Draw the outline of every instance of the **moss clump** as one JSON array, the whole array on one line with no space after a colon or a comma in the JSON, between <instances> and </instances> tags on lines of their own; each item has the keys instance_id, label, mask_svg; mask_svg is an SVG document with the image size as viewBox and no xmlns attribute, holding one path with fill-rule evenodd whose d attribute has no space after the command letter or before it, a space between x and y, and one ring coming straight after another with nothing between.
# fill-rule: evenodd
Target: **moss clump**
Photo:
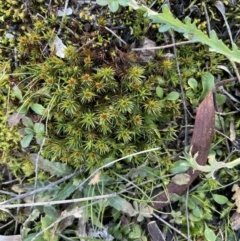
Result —
<instances>
[{"instance_id":1,"label":"moss clump","mask_svg":"<svg viewBox=\"0 0 240 241\"><path fill-rule=\"evenodd\" d=\"M1 64L0 62L0 67L2 71L2 73L0 76L0 84L1 88L0 93L0 130L1 128L0 137L0 156L1 160L0 163L6 162L11 156L14 150L16 150L19 146L19 142L21 138L17 128L15 127L10 128L9 123L8 125L8 120L10 116L14 111L15 107L13 106L12 101L10 94L9 76L8 72L10 71L10 66L8 62L2 62Z\"/></svg>"},{"instance_id":2,"label":"moss clump","mask_svg":"<svg viewBox=\"0 0 240 241\"><path fill-rule=\"evenodd\" d=\"M142 150L161 146L165 147L166 143L173 139L173 133L161 132L159 126L169 127L162 122L176 119L179 114L179 101L170 101L156 96L156 88L160 82L150 74L155 70L150 70L149 66L145 66L129 61L119 64L110 62L110 55L105 57L102 64L98 58L93 58L100 50L84 50L76 54L76 50L71 46L66 49L66 59L62 60L54 56L46 58L43 63L32 66L28 69L30 76L34 77L35 88L40 87L44 89L47 97L35 99L31 101L40 103L48 109L47 120L48 136L46 144L43 150L43 155L47 158L54 160L61 160L75 167L85 166L89 169L100 167L104 164L107 157L121 157ZM143 162L145 158L135 158L131 161L131 165L136 166ZM115 53L116 58L120 58L119 53L126 56L129 54L120 51ZM166 88L166 92L172 91Z\"/></svg>"}]
</instances>

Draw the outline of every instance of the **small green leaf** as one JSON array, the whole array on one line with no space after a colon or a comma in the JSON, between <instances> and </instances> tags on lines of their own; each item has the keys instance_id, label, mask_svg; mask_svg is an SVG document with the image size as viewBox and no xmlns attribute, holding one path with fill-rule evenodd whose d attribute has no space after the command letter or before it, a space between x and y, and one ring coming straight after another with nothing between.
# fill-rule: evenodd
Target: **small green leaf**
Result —
<instances>
[{"instance_id":1,"label":"small green leaf","mask_svg":"<svg viewBox=\"0 0 240 241\"><path fill-rule=\"evenodd\" d=\"M21 231L21 236L25 241L25 239L27 236L28 232L32 230L33 229L28 228L30 225L29 226L30 222L31 222L35 220L39 217L40 213L39 210L35 209L34 209L23 224L23 227Z\"/></svg>"},{"instance_id":2,"label":"small green leaf","mask_svg":"<svg viewBox=\"0 0 240 241\"><path fill-rule=\"evenodd\" d=\"M43 114L45 110L45 109L42 105L35 103L33 104L31 104L30 107L36 114L43 115Z\"/></svg>"},{"instance_id":3,"label":"small green leaf","mask_svg":"<svg viewBox=\"0 0 240 241\"><path fill-rule=\"evenodd\" d=\"M36 141L38 145L41 145L43 142L44 137L42 136L38 136L37 134L36 139Z\"/></svg>"},{"instance_id":4,"label":"small green leaf","mask_svg":"<svg viewBox=\"0 0 240 241\"><path fill-rule=\"evenodd\" d=\"M130 232L129 237L131 239L136 239L141 238L141 229L139 225L135 225L133 228L132 232Z\"/></svg>"},{"instance_id":5,"label":"small green leaf","mask_svg":"<svg viewBox=\"0 0 240 241\"><path fill-rule=\"evenodd\" d=\"M44 159L41 155L40 157L36 154L29 154L29 159L35 164L36 164L36 160L38 160L38 167L43 170L43 171L48 172L52 175L56 175L58 177L62 177L71 174L73 171L74 170L67 165L68 164L57 162L52 162L46 159Z\"/></svg>"},{"instance_id":6,"label":"small green leaf","mask_svg":"<svg viewBox=\"0 0 240 241\"><path fill-rule=\"evenodd\" d=\"M218 106L223 105L226 101L226 96L222 94L216 94L216 101Z\"/></svg>"},{"instance_id":7,"label":"small green leaf","mask_svg":"<svg viewBox=\"0 0 240 241\"><path fill-rule=\"evenodd\" d=\"M191 78L188 79L188 84L193 90L197 90L198 84L199 83L195 80L197 79Z\"/></svg>"},{"instance_id":8,"label":"small green leaf","mask_svg":"<svg viewBox=\"0 0 240 241\"><path fill-rule=\"evenodd\" d=\"M24 129L24 131L27 135L31 134L29 135L34 135L34 132L32 128L28 128L28 127Z\"/></svg>"},{"instance_id":9,"label":"small green leaf","mask_svg":"<svg viewBox=\"0 0 240 241\"><path fill-rule=\"evenodd\" d=\"M70 182L67 184L61 185L61 188L59 192L54 198L53 200L66 200L76 189L76 187L72 184L74 183Z\"/></svg>"},{"instance_id":10,"label":"small green leaf","mask_svg":"<svg viewBox=\"0 0 240 241\"><path fill-rule=\"evenodd\" d=\"M24 136L20 143L22 144L20 145L24 148L28 147L33 138L33 134L29 134L25 136Z\"/></svg>"},{"instance_id":11,"label":"small green leaf","mask_svg":"<svg viewBox=\"0 0 240 241\"><path fill-rule=\"evenodd\" d=\"M190 167L188 162L184 160L180 160L175 162L174 161L173 168L169 171L173 174L176 174L186 172L189 168Z\"/></svg>"},{"instance_id":12,"label":"small green leaf","mask_svg":"<svg viewBox=\"0 0 240 241\"><path fill-rule=\"evenodd\" d=\"M222 195L214 194L212 196L215 202L221 205L224 204L226 204L228 202L228 198Z\"/></svg>"},{"instance_id":13,"label":"small green leaf","mask_svg":"<svg viewBox=\"0 0 240 241\"><path fill-rule=\"evenodd\" d=\"M134 216L138 213L137 212L129 202L125 199L119 196L115 196L117 197L109 198L109 205L113 207L118 210L128 214L130 216Z\"/></svg>"},{"instance_id":14,"label":"small green leaf","mask_svg":"<svg viewBox=\"0 0 240 241\"><path fill-rule=\"evenodd\" d=\"M126 0L118 0L118 3L122 6L127 6L128 5L128 1Z\"/></svg>"},{"instance_id":15,"label":"small green leaf","mask_svg":"<svg viewBox=\"0 0 240 241\"><path fill-rule=\"evenodd\" d=\"M158 97L162 99L163 97L163 90L159 85L156 89L156 93Z\"/></svg>"},{"instance_id":16,"label":"small green leaf","mask_svg":"<svg viewBox=\"0 0 240 241\"><path fill-rule=\"evenodd\" d=\"M97 4L103 6L105 6L109 4L110 2L110 0L97 0Z\"/></svg>"},{"instance_id":17,"label":"small green leaf","mask_svg":"<svg viewBox=\"0 0 240 241\"><path fill-rule=\"evenodd\" d=\"M26 114L28 112L29 106L30 105L25 105L27 104L23 105L18 109L18 113L22 114Z\"/></svg>"},{"instance_id":18,"label":"small green leaf","mask_svg":"<svg viewBox=\"0 0 240 241\"><path fill-rule=\"evenodd\" d=\"M166 97L167 101L168 100L174 101L178 99L180 95L178 92L172 91L174 92L170 92Z\"/></svg>"},{"instance_id":19,"label":"small green leaf","mask_svg":"<svg viewBox=\"0 0 240 241\"><path fill-rule=\"evenodd\" d=\"M37 133L44 133L45 127L43 123L35 123L34 126L34 131Z\"/></svg>"},{"instance_id":20,"label":"small green leaf","mask_svg":"<svg viewBox=\"0 0 240 241\"><path fill-rule=\"evenodd\" d=\"M33 128L34 125L33 122L29 117L23 116L22 121L23 125L29 128Z\"/></svg>"},{"instance_id":21,"label":"small green leaf","mask_svg":"<svg viewBox=\"0 0 240 241\"><path fill-rule=\"evenodd\" d=\"M49 216L50 217L55 220L59 217L59 213L55 208L54 206L53 206L48 205L44 206L44 214Z\"/></svg>"},{"instance_id":22,"label":"small green leaf","mask_svg":"<svg viewBox=\"0 0 240 241\"><path fill-rule=\"evenodd\" d=\"M105 6L109 4L110 2L110 0L97 0L97 4L103 6Z\"/></svg>"},{"instance_id":23,"label":"small green leaf","mask_svg":"<svg viewBox=\"0 0 240 241\"><path fill-rule=\"evenodd\" d=\"M108 5L111 12L116 12L118 10L119 6L118 1L117 0L113 0L108 4L110 5Z\"/></svg>"},{"instance_id":24,"label":"small green leaf","mask_svg":"<svg viewBox=\"0 0 240 241\"><path fill-rule=\"evenodd\" d=\"M210 90L212 90L214 86L214 77L211 73L207 72L205 72L202 76L201 80L202 82L202 86L203 90L201 95L199 99L200 101L204 99L206 97Z\"/></svg>"},{"instance_id":25,"label":"small green leaf","mask_svg":"<svg viewBox=\"0 0 240 241\"><path fill-rule=\"evenodd\" d=\"M193 208L193 215L198 218L202 218L203 212L202 214L202 210L200 210L199 206L196 206L194 210Z\"/></svg>"},{"instance_id":26,"label":"small green leaf","mask_svg":"<svg viewBox=\"0 0 240 241\"><path fill-rule=\"evenodd\" d=\"M205 229L204 233L205 237L208 241L215 241L216 240L216 236L214 232L205 224Z\"/></svg>"},{"instance_id":27,"label":"small green leaf","mask_svg":"<svg viewBox=\"0 0 240 241\"><path fill-rule=\"evenodd\" d=\"M12 88L14 96L21 101L23 100L22 93L18 86L16 85Z\"/></svg>"},{"instance_id":28,"label":"small green leaf","mask_svg":"<svg viewBox=\"0 0 240 241\"><path fill-rule=\"evenodd\" d=\"M32 241L34 237L34 241L43 241L44 239L43 240L43 235L38 236L39 233L37 231L36 233L32 233L30 234L26 237L24 237L24 241Z\"/></svg>"}]
</instances>

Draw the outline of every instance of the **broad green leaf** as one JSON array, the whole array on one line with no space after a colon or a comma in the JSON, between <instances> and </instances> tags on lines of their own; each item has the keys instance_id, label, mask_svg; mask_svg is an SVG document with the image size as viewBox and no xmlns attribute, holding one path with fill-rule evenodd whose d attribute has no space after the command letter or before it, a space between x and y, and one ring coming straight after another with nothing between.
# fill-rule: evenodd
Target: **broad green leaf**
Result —
<instances>
[{"instance_id":1,"label":"broad green leaf","mask_svg":"<svg viewBox=\"0 0 240 241\"><path fill-rule=\"evenodd\" d=\"M43 114L45 110L45 109L42 105L35 103L34 103L30 105L30 107L36 114L43 115Z\"/></svg>"},{"instance_id":2,"label":"broad green leaf","mask_svg":"<svg viewBox=\"0 0 240 241\"><path fill-rule=\"evenodd\" d=\"M159 85L156 89L156 93L158 97L162 99L163 97L163 90Z\"/></svg>"},{"instance_id":3,"label":"broad green leaf","mask_svg":"<svg viewBox=\"0 0 240 241\"><path fill-rule=\"evenodd\" d=\"M197 83L196 79L192 78L189 78L188 81L188 85L195 91L196 91L198 86L198 81Z\"/></svg>"},{"instance_id":4,"label":"broad green leaf","mask_svg":"<svg viewBox=\"0 0 240 241\"><path fill-rule=\"evenodd\" d=\"M97 0L97 4L103 6L105 6L109 4L111 0Z\"/></svg>"},{"instance_id":5,"label":"broad green leaf","mask_svg":"<svg viewBox=\"0 0 240 241\"><path fill-rule=\"evenodd\" d=\"M23 125L30 128L33 128L34 125L33 122L29 117L23 116L22 121Z\"/></svg>"},{"instance_id":6,"label":"broad green leaf","mask_svg":"<svg viewBox=\"0 0 240 241\"><path fill-rule=\"evenodd\" d=\"M204 233L205 237L207 240L208 241L215 241L216 240L216 236L214 232L213 233L213 229L212 231L205 223L205 229Z\"/></svg>"},{"instance_id":7,"label":"broad green leaf","mask_svg":"<svg viewBox=\"0 0 240 241\"><path fill-rule=\"evenodd\" d=\"M169 100L174 101L178 99L180 95L178 92L172 91L174 92L171 92L167 95L165 99Z\"/></svg>"},{"instance_id":8,"label":"broad green leaf","mask_svg":"<svg viewBox=\"0 0 240 241\"><path fill-rule=\"evenodd\" d=\"M221 205L224 204L226 204L228 202L228 198L222 195L214 194L212 196L215 202Z\"/></svg>"},{"instance_id":9,"label":"broad green leaf","mask_svg":"<svg viewBox=\"0 0 240 241\"><path fill-rule=\"evenodd\" d=\"M204 99L206 97L210 90L212 90L214 86L214 77L211 73L207 72L205 72L202 76L201 80L202 82L202 86L203 90L201 95L199 99L200 101Z\"/></svg>"},{"instance_id":10,"label":"broad green leaf","mask_svg":"<svg viewBox=\"0 0 240 241\"><path fill-rule=\"evenodd\" d=\"M218 106L219 106L225 103L226 101L226 96L222 94L216 94L216 101Z\"/></svg>"},{"instance_id":11,"label":"broad green leaf","mask_svg":"<svg viewBox=\"0 0 240 241\"><path fill-rule=\"evenodd\" d=\"M35 123L34 126L34 131L37 133L44 133L45 127L46 126L42 123Z\"/></svg>"},{"instance_id":12,"label":"broad green leaf","mask_svg":"<svg viewBox=\"0 0 240 241\"><path fill-rule=\"evenodd\" d=\"M117 197L109 198L109 205L113 207L118 210L128 214L130 216L134 216L138 213L137 212L129 202L125 199L119 196L115 196Z\"/></svg>"},{"instance_id":13,"label":"broad green leaf","mask_svg":"<svg viewBox=\"0 0 240 241\"><path fill-rule=\"evenodd\" d=\"M12 88L14 96L21 101L23 100L22 93L18 86L16 85Z\"/></svg>"},{"instance_id":14,"label":"broad green leaf","mask_svg":"<svg viewBox=\"0 0 240 241\"><path fill-rule=\"evenodd\" d=\"M38 157L38 167L43 170L49 173L58 177L62 177L70 174L73 173L73 169L70 168L67 164L58 162L50 162L49 160L45 159L42 157L40 156L39 158L37 154L29 154L29 157L31 161L35 164Z\"/></svg>"},{"instance_id":15,"label":"broad green leaf","mask_svg":"<svg viewBox=\"0 0 240 241\"><path fill-rule=\"evenodd\" d=\"M174 176L171 180L173 182L177 184L178 185L184 185L188 184L188 183L190 180L190 176L188 174L184 173L180 174L178 174Z\"/></svg>"},{"instance_id":16,"label":"broad green leaf","mask_svg":"<svg viewBox=\"0 0 240 241\"><path fill-rule=\"evenodd\" d=\"M180 160L175 162L174 161L173 168L171 168L170 173L175 174L186 172L189 168L190 167L188 162L184 160Z\"/></svg>"},{"instance_id":17,"label":"broad green leaf","mask_svg":"<svg viewBox=\"0 0 240 241\"><path fill-rule=\"evenodd\" d=\"M119 6L119 5L117 0L111 0L111 1L108 6L109 6L110 11L112 12L116 12L118 10Z\"/></svg>"},{"instance_id":18,"label":"broad green leaf","mask_svg":"<svg viewBox=\"0 0 240 241\"><path fill-rule=\"evenodd\" d=\"M33 135L29 134L27 135L25 135L21 141L20 140L21 145L23 148L27 148L30 144L30 143L32 140L33 139Z\"/></svg>"}]
</instances>

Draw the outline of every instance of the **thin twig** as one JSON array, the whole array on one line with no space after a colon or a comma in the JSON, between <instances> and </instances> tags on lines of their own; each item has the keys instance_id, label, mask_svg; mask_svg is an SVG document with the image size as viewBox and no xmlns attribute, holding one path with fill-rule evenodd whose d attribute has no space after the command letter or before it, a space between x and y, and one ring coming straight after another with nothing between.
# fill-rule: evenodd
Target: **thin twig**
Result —
<instances>
[{"instance_id":1,"label":"thin twig","mask_svg":"<svg viewBox=\"0 0 240 241\"><path fill-rule=\"evenodd\" d=\"M78 207L73 208L73 209L65 214L62 214L58 219L42 230L31 239L30 241L33 241L38 237L43 234L52 227L53 227L58 223L65 219L66 218L74 215L79 212L82 212L84 208L85 208L91 205L98 203L100 201L96 201L96 202L89 204L85 205L85 206L80 208Z\"/></svg>"},{"instance_id":2,"label":"thin twig","mask_svg":"<svg viewBox=\"0 0 240 241\"><path fill-rule=\"evenodd\" d=\"M65 0L65 2L63 14L61 22L58 30L57 35L60 35L61 34L62 26L64 19L66 16L67 9L69 2L69 0Z\"/></svg>"},{"instance_id":3,"label":"thin twig","mask_svg":"<svg viewBox=\"0 0 240 241\"><path fill-rule=\"evenodd\" d=\"M175 46L179 46L189 44L198 43L195 41L182 41L184 42L180 42L166 45L162 46L152 47L137 48L133 48L130 50L135 51L151 50L158 50L162 49L171 48Z\"/></svg>"},{"instance_id":4,"label":"thin twig","mask_svg":"<svg viewBox=\"0 0 240 241\"><path fill-rule=\"evenodd\" d=\"M46 186L32 191L30 191L26 193L15 196L17 197L12 198L0 203L0 205L5 204L16 201L16 200L20 200L32 195L48 190L53 187L74 177L85 171L83 170L78 170L80 171L76 171L76 172L66 176L54 182L53 182Z\"/></svg>"},{"instance_id":5,"label":"thin twig","mask_svg":"<svg viewBox=\"0 0 240 241\"><path fill-rule=\"evenodd\" d=\"M116 33L106 26L103 27L117 38L123 43L126 45L128 44L116 34Z\"/></svg>"},{"instance_id":6,"label":"thin twig","mask_svg":"<svg viewBox=\"0 0 240 241\"><path fill-rule=\"evenodd\" d=\"M44 137L43 141L42 142L39 150L37 154L37 157L35 163L35 177L34 190L38 189L37 188L38 174L39 160L43 147L45 143L46 138ZM32 202L34 203L35 197L36 194L33 194L32 198Z\"/></svg>"},{"instance_id":7,"label":"thin twig","mask_svg":"<svg viewBox=\"0 0 240 241\"><path fill-rule=\"evenodd\" d=\"M154 213L153 212L153 216L160 221L166 225L177 233L181 235L183 237L189 241L193 241L190 239L188 239L188 237L180 231L170 224L156 214Z\"/></svg>"},{"instance_id":8,"label":"thin twig","mask_svg":"<svg viewBox=\"0 0 240 241\"><path fill-rule=\"evenodd\" d=\"M186 199L185 206L186 220L187 227L188 241L192 240L191 239L190 227L189 220L188 204L189 196L189 188L188 186L186 193Z\"/></svg>"},{"instance_id":9,"label":"thin twig","mask_svg":"<svg viewBox=\"0 0 240 241\"><path fill-rule=\"evenodd\" d=\"M211 28L211 26L209 17L206 5L204 1L202 2L204 3L202 3L204 7L204 11L207 23L208 33L209 37L210 36Z\"/></svg>"},{"instance_id":10,"label":"thin twig","mask_svg":"<svg viewBox=\"0 0 240 241\"><path fill-rule=\"evenodd\" d=\"M81 188L85 183L97 173L103 169L107 167L109 167L118 162L125 159L133 157L139 155L150 152L155 151L160 149L160 147L158 148L154 148L147 150L142 151L128 155L115 160L111 162L104 165L96 170L87 178L76 188Z\"/></svg>"},{"instance_id":11,"label":"thin twig","mask_svg":"<svg viewBox=\"0 0 240 241\"><path fill-rule=\"evenodd\" d=\"M71 199L56 201L42 202L34 203L16 204L0 204L0 209L9 209L23 207L41 206L52 205L63 204L72 203L76 203L80 202L96 200L109 198L116 197L117 195L117 193L111 193L113 194L100 195L92 197L88 197L76 199Z\"/></svg>"},{"instance_id":12,"label":"thin twig","mask_svg":"<svg viewBox=\"0 0 240 241\"><path fill-rule=\"evenodd\" d=\"M235 62L233 61L229 58L228 59L232 65L236 75L239 83L240 83L240 75L237 67Z\"/></svg>"}]
</instances>

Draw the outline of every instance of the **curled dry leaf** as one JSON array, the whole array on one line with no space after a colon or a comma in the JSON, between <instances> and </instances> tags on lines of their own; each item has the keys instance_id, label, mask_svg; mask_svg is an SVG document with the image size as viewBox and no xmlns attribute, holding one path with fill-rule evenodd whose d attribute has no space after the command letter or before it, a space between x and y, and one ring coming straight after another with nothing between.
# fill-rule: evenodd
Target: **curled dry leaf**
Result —
<instances>
[{"instance_id":1,"label":"curled dry leaf","mask_svg":"<svg viewBox=\"0 0 240 241\"><path fill-rule=\"evenodd\" d=\"M94 185L98 183L99 183L101 173L99 170L90 181L89 184L90 185Z\"/></svg>"},{"instance_id":2,"label":"curled dry leaf","mask_svg":"<svg viewBox=\"0 0 240 241\"><path fill-rule=\"evenodd\" d=\"M233 230L237 230L240 229L240 214L236 212L232 215L231 220L231 226Z\"/></svg>"},{"instance_id":3,"label":"curled dry leaf","mask_svg":"<svg viewBox=\"0 0 240 241\"><path fill-rule=\"evenodd\" d=\"M235 204L237 207L237 208L236 212L239 213L240 213L240 189L238 185L236 184L234 184L232 188L232 191L235 192L232 198L232 200L235 200Z\"/></svg>"},{"instance_id":4,"label":"curled dry leaf","mask_svg":"<svg viewBox=\"0 0 240 241\"><path fill-rule=\"evenodd\" d=\"M215 111L213 99L213 94L211 90L200 105L197 111L192 139L190 145L193 146L192 151L192 156L198 152L197 163L200 165L204 166L206 163L214 133L215 119L214 121ZM191 177L188 183L183 185L179 185L175 182L171 182L167 187L166 191L161 192L155 199L153 204L153 208L160 209L165 206L170 202L169 197L172 194L181 195L191 184L198 176L200 173L200 171L194 171L191 167L186 173Z\"/></svg>"}]
</instances>

